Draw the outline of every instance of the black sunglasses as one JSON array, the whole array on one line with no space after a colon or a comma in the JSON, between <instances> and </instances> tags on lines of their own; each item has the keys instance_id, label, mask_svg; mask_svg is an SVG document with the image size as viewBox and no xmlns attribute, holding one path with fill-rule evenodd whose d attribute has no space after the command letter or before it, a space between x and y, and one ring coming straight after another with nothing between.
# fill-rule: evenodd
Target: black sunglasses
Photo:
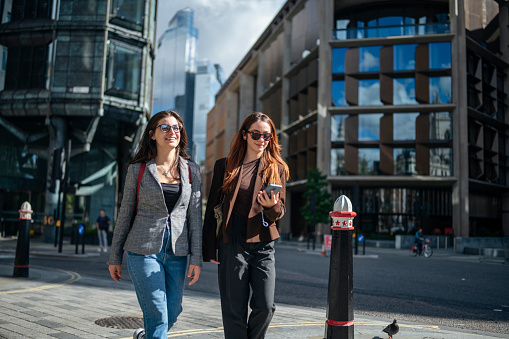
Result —
<instances>
[{"instance_id":1,"label":"black sunglasses","mask_svg":"<svg viewBox=\"0 0 509 339\"><path fill-rule=\"evenodd\" d=\"M271 139L272 135L271 133L263 133L263 134L255 130L256 131L247 131L245 132L251 134L251 138L256 141L257 140L261 138L262 136L265 141L269 141Z\"/></svg>"},{"instance_id":2,"label":"black sunglasses","mask_svg":"<svg viewBox=\"0 0 509 339\"><path fill-rule=\"evenodd\" d=\"M155 127L154 130L158 128L158 127L160 128L162 132L167 133L172 129L174 132L175 133L180 133L182 129L182 126L180 125L174 125L162 124Z\"/></svg>"}]
</instances>

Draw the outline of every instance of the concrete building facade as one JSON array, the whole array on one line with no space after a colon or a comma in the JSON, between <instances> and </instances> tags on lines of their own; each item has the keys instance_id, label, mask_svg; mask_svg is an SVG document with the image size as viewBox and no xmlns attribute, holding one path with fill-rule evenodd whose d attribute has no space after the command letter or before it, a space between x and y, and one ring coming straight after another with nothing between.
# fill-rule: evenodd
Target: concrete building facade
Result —
<instances>
[{"instance_id":1,"label":"concrete building facade","mask_svg":"<svg viewBox=\"0 0 509 339\"><path fill-rule=\"evenodd\" d=\"M69 175L71 188L66 207L68 218L89 217L94 223L100 208L105 208L108 215L114 216L121 197L122 185L126 172L125 164L137 144L147 118L151 115L156 4L156 0L99 0L95 1L75 0L2 0L0 7L1 20L0 31L0 50L5 51L0 76L0 153L3 165L0 172L2 202L0 208L4 220L14 217L22 201L29 200L33 205L35 222L51 239L57 217L58 201L62 162L60 156L70 140L72 146Z\"/></svg>"},{"instance_id":2,"label":"concrete building facade","mask_svg":"<svg viewBox=\"0 0 509 339\"><path fill-rule=\"evenodd\" d=\"M356 226L363 233L413 232L421 226L425 233L453 234L457 236L509 235L509 183L507 179L509 59L509 1L480 0L389 1L382 0L288 0L216 95L216 106L208 113L207 127L206 169L202 175L205 196L210 185L214 161L227 155L232 138L245 117L254 110L269 114L277 126L291 178L288 184L287 217L281 220L279 227L282 235L297 237L308 232L298 209L303 205L307 170L317 168L326 174L333 197L345 194L350 197L357 212Z\"/></svg>"}]
</instances>

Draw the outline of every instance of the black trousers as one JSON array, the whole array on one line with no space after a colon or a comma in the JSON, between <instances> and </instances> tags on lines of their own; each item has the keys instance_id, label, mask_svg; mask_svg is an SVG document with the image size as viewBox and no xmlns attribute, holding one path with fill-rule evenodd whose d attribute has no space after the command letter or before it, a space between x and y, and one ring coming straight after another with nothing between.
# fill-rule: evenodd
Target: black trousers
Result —
<instances>
[{"instance_id":1,"label":"black trousers","mask_svg":"<svg viewBox=\"0 0 509 339\"><path fill-rule=\"evenodd\" d=\"M218 257L220 262L219 269L219 286L221 298L221 305L225 339L260 339L264 338L275 310L274 298L275 284L275 273L274 242L246 243L244 230L247 224L247 219L233 214L232 236L230 242L225 244L220 241ZM252 311L248 316L248 303Z\"/></svg>"}]
</instances>

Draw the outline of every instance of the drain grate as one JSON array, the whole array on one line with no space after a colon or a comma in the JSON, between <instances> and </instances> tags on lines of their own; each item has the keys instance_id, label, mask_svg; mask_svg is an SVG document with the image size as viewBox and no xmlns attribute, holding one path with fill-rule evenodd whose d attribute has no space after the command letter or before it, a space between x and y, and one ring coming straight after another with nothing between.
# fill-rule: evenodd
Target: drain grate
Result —
<instances>
[{"instance_id":1,"label":"drain grate","mask_svg":"<svg viewBox=\"0 0 509 339\"><path fill-rule=\"evenodd\" d=\"M100 326L105 327L120 329L135 329L144 327L143 318L135 317L111 317L107 318L97 319L94 323Z\"/></svg>"}]
</instances>

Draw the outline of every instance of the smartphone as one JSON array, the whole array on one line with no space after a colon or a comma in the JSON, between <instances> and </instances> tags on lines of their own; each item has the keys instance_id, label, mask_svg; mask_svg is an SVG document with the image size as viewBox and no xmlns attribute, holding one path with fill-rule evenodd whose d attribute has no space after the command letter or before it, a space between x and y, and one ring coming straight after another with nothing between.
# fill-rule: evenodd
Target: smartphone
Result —
<instances>
[{"instance_id":1,"label":"smartphone","mask_svg":"<svg viewBox=\"0 0 509 339\"><path fill-rule=\"evenodd\" d=\"M281 189L282 187L282 185L272 184L268 184L268 185L265 189L266 192L269 196L270 197L271 192L273 192L275 196Z\"/></svg>"}]
</instances>

